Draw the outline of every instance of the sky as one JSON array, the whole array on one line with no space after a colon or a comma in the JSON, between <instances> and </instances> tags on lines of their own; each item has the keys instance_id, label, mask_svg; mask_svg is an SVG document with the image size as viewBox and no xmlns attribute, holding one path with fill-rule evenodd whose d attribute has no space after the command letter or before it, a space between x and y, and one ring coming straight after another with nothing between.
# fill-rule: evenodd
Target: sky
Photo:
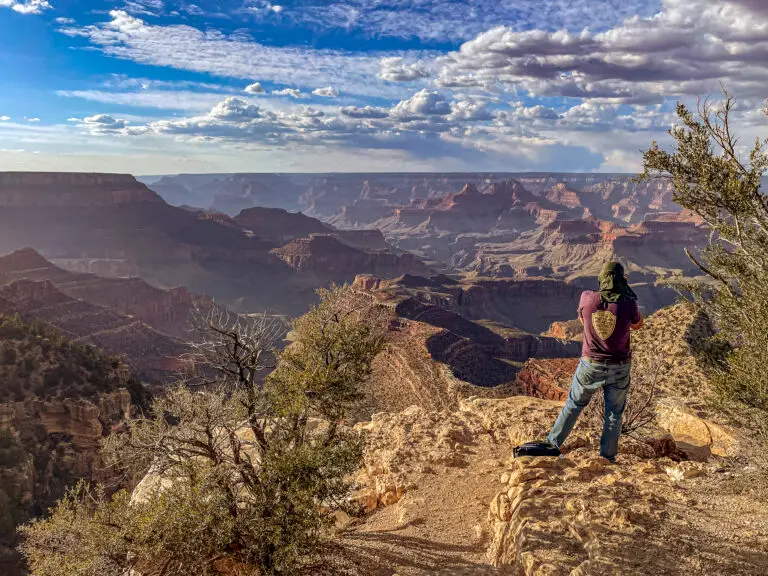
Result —
<instances>
[{"instance_id":1,"label":"sky","mask_svg":"<svg viewBox=\"0 0 768 576\"><path fill-rule=\"evenodd\" d=\"M0 170L80 171L149 174L225 172L500 171L623 172L641 168L641 152L655 140L667 145L677 102L695 106L699 98L717 98L723 86L737 98L735 125L745 144L768 135L768 119L763 112L768 96L768 0L247 0L122 0L0 0Z\"/></svg>"}]
</instances>

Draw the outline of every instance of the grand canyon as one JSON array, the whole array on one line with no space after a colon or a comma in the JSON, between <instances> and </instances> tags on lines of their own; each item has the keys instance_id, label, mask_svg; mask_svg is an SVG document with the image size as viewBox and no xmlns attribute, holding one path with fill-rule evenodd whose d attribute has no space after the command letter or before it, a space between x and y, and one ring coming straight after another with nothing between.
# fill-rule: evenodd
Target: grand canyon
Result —
<instances>
[{"instance_id":1,"label":"grand canyon","mask_svg":"<svg viewBox=\"0 0 768 576\"><path fill-rule=\"evenodd\" d=\"M494 566L513 565L524 574L540 574L524 567L526 557L572 570L585 561L564 552L557 562L531 543L524 553L509 548L534 534L561 530L543 523L561 488L553 478L578 478L584 491L614 480L599 462L574 454L575 462L551 467L543 462L504 464L505 443L483 439L509 436L513 443L537 432L565 397L581 350L581 327L575 319L581 291L596 288L596 275L605 260L622 261L652 327L635 345L649 355L656 340L678 345L675 368L667 379L649 444L632 444L633 463L649 483L661 473L665 502L676 497L668 482L703 476L713 469L710 454L732 455L737 433L705 416L689 396L693 377L705 382L691 348L710 329L677 305L674 283L701 274L684 252L705 245L708 231L703 219L675 205L673 185L663 180L640 181L620 174L253 174L138 177L115 174L0 172L0 303L0 314L61 335L75 344L100 350L115 376L100 385L90 375L78 393L43 392L44 388L15 383L0 405L0 429L14 431L27 447L36 433L61 471L31 463L28 473L6 476L38 516L73 478L99 479L98 441L147 409L148 401L193 372L195 342L200 336L199 319L212 309L244 318L267 317L283 323L306 312L317 300L316 290L344 283L387 318L386 349L373 361L366 400L354 416L371 444L356 496L371 515L367 524L350 523L345 537L354 542L369 529L396 529L423 538L468 538L475 556ZM444 509L448 532L440 533L438 517L427 511L421 526L405 521L421 506L423 487L442 499L452 482L470 489L458 471L470 461L471 483L485 484L477 475L500 475L513 497L487 484L476 497L491 509L488 527L473 507L471 524L463 527L454 509ZM509 502L526 482L547 477L550 485L528 524L509 522ZM416 464L395 438L402 437L400 426L417 431L424 451L437 434L459 434L460 439L422 457L432 464ZM627 527L658 521L651 496L650 512L630 512ZM616 479L616 488L599 488L600 496L621 502L633 497ZM606 530L619 521L596 511L590 530ZM2 555L8 570L18 570L18 559L7 547ZM586 427L576 445L589 446L595 435ZM443 467L446 478L437 482L429 477L430 468ZM45 364L40 365L40 382L52 381ZM26 340L15 345L14 358L29 345ZM41 457L39 446L27 456L34 463ZM608 547L621 538L600 536ZM446 562L457 562L460 554L447 555ZM25 382L15 372L8 382Z\"/></svg>"},{"instance_id":2,"label":"grand canyon","mask_svg":"<svg viewBox=\"0 0 768 576\"><path fill-rule=\"evenodd\" d=\"M0 576L765 576L768 572L768 336L768 0L119 0L0 0Z\"/></svg>"}]
</instances>

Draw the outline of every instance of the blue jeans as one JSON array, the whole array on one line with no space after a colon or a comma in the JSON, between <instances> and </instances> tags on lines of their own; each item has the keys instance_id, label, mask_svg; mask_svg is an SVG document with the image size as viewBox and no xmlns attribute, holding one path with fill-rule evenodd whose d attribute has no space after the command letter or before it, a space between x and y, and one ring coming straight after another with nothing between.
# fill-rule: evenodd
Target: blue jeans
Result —
<instances>
[{"instance_id":1,"label":"blue jeans","mask_svg":"<svg viewBox=\"0 0 768 576\"><path fill-rule=\"evenodd\" d=\"M548 437L549 442L558 447L562 445L574 427L581 412L588 404L593 394L601 388L604 392L605 406L605 414L603 430L600 443L600 455L613 461L618 451L618 443L621 431L623 414L626 404L630 383L630 364L618 365L604 365L591 363L582 358L574 375L567 400Z\"/></svg>"}]
</instances>

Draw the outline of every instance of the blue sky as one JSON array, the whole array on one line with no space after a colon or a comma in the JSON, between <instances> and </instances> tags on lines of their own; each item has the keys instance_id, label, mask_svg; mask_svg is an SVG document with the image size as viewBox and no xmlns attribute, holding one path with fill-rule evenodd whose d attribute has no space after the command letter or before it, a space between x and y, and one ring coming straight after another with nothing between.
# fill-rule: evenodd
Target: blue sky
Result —
<instances>
[{"instance_id":1,"label":"blue sky","mask_svg":"<svg viewBox=\"0 0 768 576\"><path fill-rule=\"evenodd\" d=\"M696 97L716 93L722 81L739 99L738 126L748 139L765 132L766 117L760 112L768 95L768 2L761 0L481 0L228 0L222 1L130 0L123 2L68 0L0 0L0 170L75 170L129 172L137 174L234 171L489 170L629 171L639 168L639 150L655 139L664 141L677 100L695 104Z\"/></svg>"}]
</instances>

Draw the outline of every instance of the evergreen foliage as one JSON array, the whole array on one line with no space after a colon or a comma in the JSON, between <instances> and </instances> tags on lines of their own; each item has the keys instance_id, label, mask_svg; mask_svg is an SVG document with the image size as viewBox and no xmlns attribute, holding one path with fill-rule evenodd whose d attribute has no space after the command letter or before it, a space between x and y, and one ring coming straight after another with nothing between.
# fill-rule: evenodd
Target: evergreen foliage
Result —
<instances>
[{"instance_id":1,"label":"evergreen foliage","mask_svg":"<svg viewBox=\"0 0 768 576\"><path fill-rule=\"evenodd\" d=\"M707 101L700 104L696 114L680 103L677 110L680 123L669 131L676 144L671 152L662 150L656 142L644 154L644 178L658 177L671 180L675 188L675 201L703 218L711 232L709 244L697 253L689 252L689 257L709 278L709 282L686 282L679 284L698 308L707 313L719 330L702 355L712 370L715 386L725 400L740 402L762 410L768 410L768 374L763 363L768 353L768 198L761 188L761 179L768 166L767 141L757 140L751 148L742 149L731 127L736 101L726 93L722 104L714 105Z\"/></svg>"},{"instance_id":2,"label":"evergreen foliage","mask_svg":"<svg viewBox=\"0 0 768 576\"><path fill-rule=\"evenodd\" d=\"M376 320L370 300L348 288L335 287L321 292L321 302L293 324L293 344L280 353L272 351L278 331L270 321L231 320L215 310L208 316L211 338L197 346L198 354L218 374L214 378L179 387L154 403L151 417L132 422L127 433L109 438L104 448L108 461L144 479L132 495L123 491L112 497L82 485L61 501L48 519L25 526L23 550L36 576L122 576L132 570L175 576L216 574L226 566L243 574L292 574L305 567L324 542L333 523L332 510L347 508L348 477L360 467L362 452L360 437L340 422L360 396L360 387L369 373L372 360L382 347L385 326ZM258 374L276 357L276 370L264 381Z\"/></svg>"}]
</instances>

